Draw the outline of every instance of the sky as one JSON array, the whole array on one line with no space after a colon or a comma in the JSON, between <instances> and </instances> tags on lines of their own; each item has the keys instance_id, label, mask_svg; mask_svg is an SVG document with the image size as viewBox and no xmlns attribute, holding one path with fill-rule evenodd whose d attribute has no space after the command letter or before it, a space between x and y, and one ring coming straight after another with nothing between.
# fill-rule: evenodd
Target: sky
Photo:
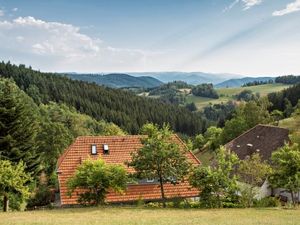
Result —
<instances>
[{"instance_id":1,"label":"sky","mask_svg":"<svg viewBox=\"0 0 300 225\"><path fill-rule=\"evenodd\" d=\"M254 76L273 76L291 74L300 75L300 0L105 0L50 0L0 0L0 60L26 65L42 71L63 72L82 72L86 73L111 72L191 71L198 71L214 73L227 73Z\"/></svg>"}]
</instances>

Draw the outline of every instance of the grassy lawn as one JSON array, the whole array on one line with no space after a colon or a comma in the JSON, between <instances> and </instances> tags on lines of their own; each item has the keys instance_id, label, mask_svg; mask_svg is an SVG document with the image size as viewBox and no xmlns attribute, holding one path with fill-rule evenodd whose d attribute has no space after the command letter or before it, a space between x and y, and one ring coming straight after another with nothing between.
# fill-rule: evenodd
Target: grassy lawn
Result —
<instances>
[{"instance_id":1,"label":"grassy lawn","mask_svg":"<svg viewBox=\"0 0 300 225\"><path fill-rule=\"evenodd\" d=\"M291 225L300 224L300 210L269 209L223 209L209 210L191 209L187 210L181 209L149 209L127 208L79 208L75 209L64 209L56 210L34 211L22 212L0 213L0 225L45 225L60 224L65 225L69 224L76 225L87 224L91 225L98 224L114 224L131 225L135 224L140 225L156 224L160 225L169 224L182 225L186 224L197 225L236 225Z\"/></svg>"}]
</instances>

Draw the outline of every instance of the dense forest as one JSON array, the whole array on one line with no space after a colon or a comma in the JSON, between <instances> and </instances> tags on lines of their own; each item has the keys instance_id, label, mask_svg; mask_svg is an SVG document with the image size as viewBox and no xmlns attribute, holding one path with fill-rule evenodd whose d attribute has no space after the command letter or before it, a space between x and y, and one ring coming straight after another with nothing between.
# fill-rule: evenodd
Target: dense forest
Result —
<instances>
[{"instance_id":1,"label":"dense forest","mask_svg":"<svg viewBox=\"0 0 300 225\"><path fill-rule=\"evenodd\" d=\"M280 76L275 79L275 82L278 83L289 84L293 84L300 83L300 76L288 75L286 76Z\"/></svg>"},{"instance_id":2,"label":"dense forest","mask_svg":"<svg viewBox=\"0 0 300 225\"><path fill-rule=\"evenodd\" d=\"M170 104L163 103L162 101L137 96L129 92L105 87L90 83L70 79L54 73L44 73L27 68L23 65L18 66L2 62L0 65L0 77L12 78L20 88L26 92L38 104L42 103L46 104L51 101L59 103L65 103L68 107L73 107L80 112L89 115L98 120L102 119L116 124L129 133L134 134L138 133L141 126L147 122L152 122L161 125L164 123L169 123L172 129L177 132L192 135L203 132L206 128L206 120L202 118L199 113L194 113L185 108Z\"/></svg>"},{"instance_id":3,"label":"dense forest","mask_svg":"<svg viewBox=\"0 0 300 225\"><path fill-rule=\"evenodd\" d=\"M145 88L152 88L157 87L163 84L161 81L152 77L143 76L139 77L135 77L127 74L115 73L107 74L103 75L99 74L82 74L72 73L68 73L66 74L62 74L72 79L77 80L88 81L86 82L94 83L93 82L97 84L115 88L124 88L128 87Z\"/></svg>"},{"instance_id":4,"label":"dense forest","mask_svg":"<svg viewBox=\"0 0 300 225\"><path fill-rule=\"evenodd\" d=\"M289 108L296 106L300 98L300 85L299 83L295 85L284 90L280 92L270 93L268 96L269 101L273 104L272 105L270 108L270 110L276 110L284 111L289 110Z\"/></svg>"}]
</instances>

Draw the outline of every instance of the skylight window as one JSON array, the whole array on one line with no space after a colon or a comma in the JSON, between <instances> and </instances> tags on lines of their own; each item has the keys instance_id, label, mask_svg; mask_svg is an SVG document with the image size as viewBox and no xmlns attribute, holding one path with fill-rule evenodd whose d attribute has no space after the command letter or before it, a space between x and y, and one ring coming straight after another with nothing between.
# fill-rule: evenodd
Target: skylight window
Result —
<instances>
[{"instance_id":1,"label":"skylight window","mask_svg":"<svg viewBox=\"0 0 300 225\"><path fill-rule=\"evenodd\" d=\"M92 155L96 155L97 153L97 146L95 144L91 146L91 153Z\"/></svg>"},{"instance_id":2,"label":"skylight window","mask_svg":"<svg viewBox=\"0 0 300 225\"><path fill-rule=\"evenodd\" d=\"M104 144L103 147L103 153L105 154L109 154L109 146L106 144Z\"/></svg>"}]
</instances>

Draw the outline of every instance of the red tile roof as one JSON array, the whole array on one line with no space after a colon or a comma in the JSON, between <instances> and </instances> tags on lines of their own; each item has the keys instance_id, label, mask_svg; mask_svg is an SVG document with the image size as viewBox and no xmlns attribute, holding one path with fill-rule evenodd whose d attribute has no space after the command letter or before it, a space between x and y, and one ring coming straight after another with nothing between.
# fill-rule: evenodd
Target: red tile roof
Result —
<instances>
[{"instance_id":1,"label":"red tile roof","mask_svg":"<svg viewBox=\"0 0 300 225\"><path fill-rule=\"evenodd\" d=\"M77 198L78 200L77 192L70 197L67 196L67 189L66 182L74 173L77 167L81 162L89 157L95 159L102 158L107 164L117 164L124 165L124 162L132 160L131 159L130 153L137 150L142 147L140 139L145 136L134 135L130 136L84 136L76 138L73 144L68 147L58 161L58 176L60 188L61 202L62 205L77 204ZM146 200L161 199L159 185L149 183L151 184L139 184L129 185L125 193L121 194L110 192L107 197L107 202L121 202L138 200L140 197ZM187 182L183 182L175 186L171 184L165 184L166 197L192 197L198 195L198 191L190 186ZM199 165L200 161L189 151L187 151L186 155L191 162L195 165ZM186 149L185 145L177 135L173 135L173 140L179 145L181 149ZM97 147L98 155L91 155L91 147L94 143ZM109 147L109 154L103 154L103 144L107 144ZM133 168L125 166L128 172L133 172Z\"/></svg>"}]
</instances>

